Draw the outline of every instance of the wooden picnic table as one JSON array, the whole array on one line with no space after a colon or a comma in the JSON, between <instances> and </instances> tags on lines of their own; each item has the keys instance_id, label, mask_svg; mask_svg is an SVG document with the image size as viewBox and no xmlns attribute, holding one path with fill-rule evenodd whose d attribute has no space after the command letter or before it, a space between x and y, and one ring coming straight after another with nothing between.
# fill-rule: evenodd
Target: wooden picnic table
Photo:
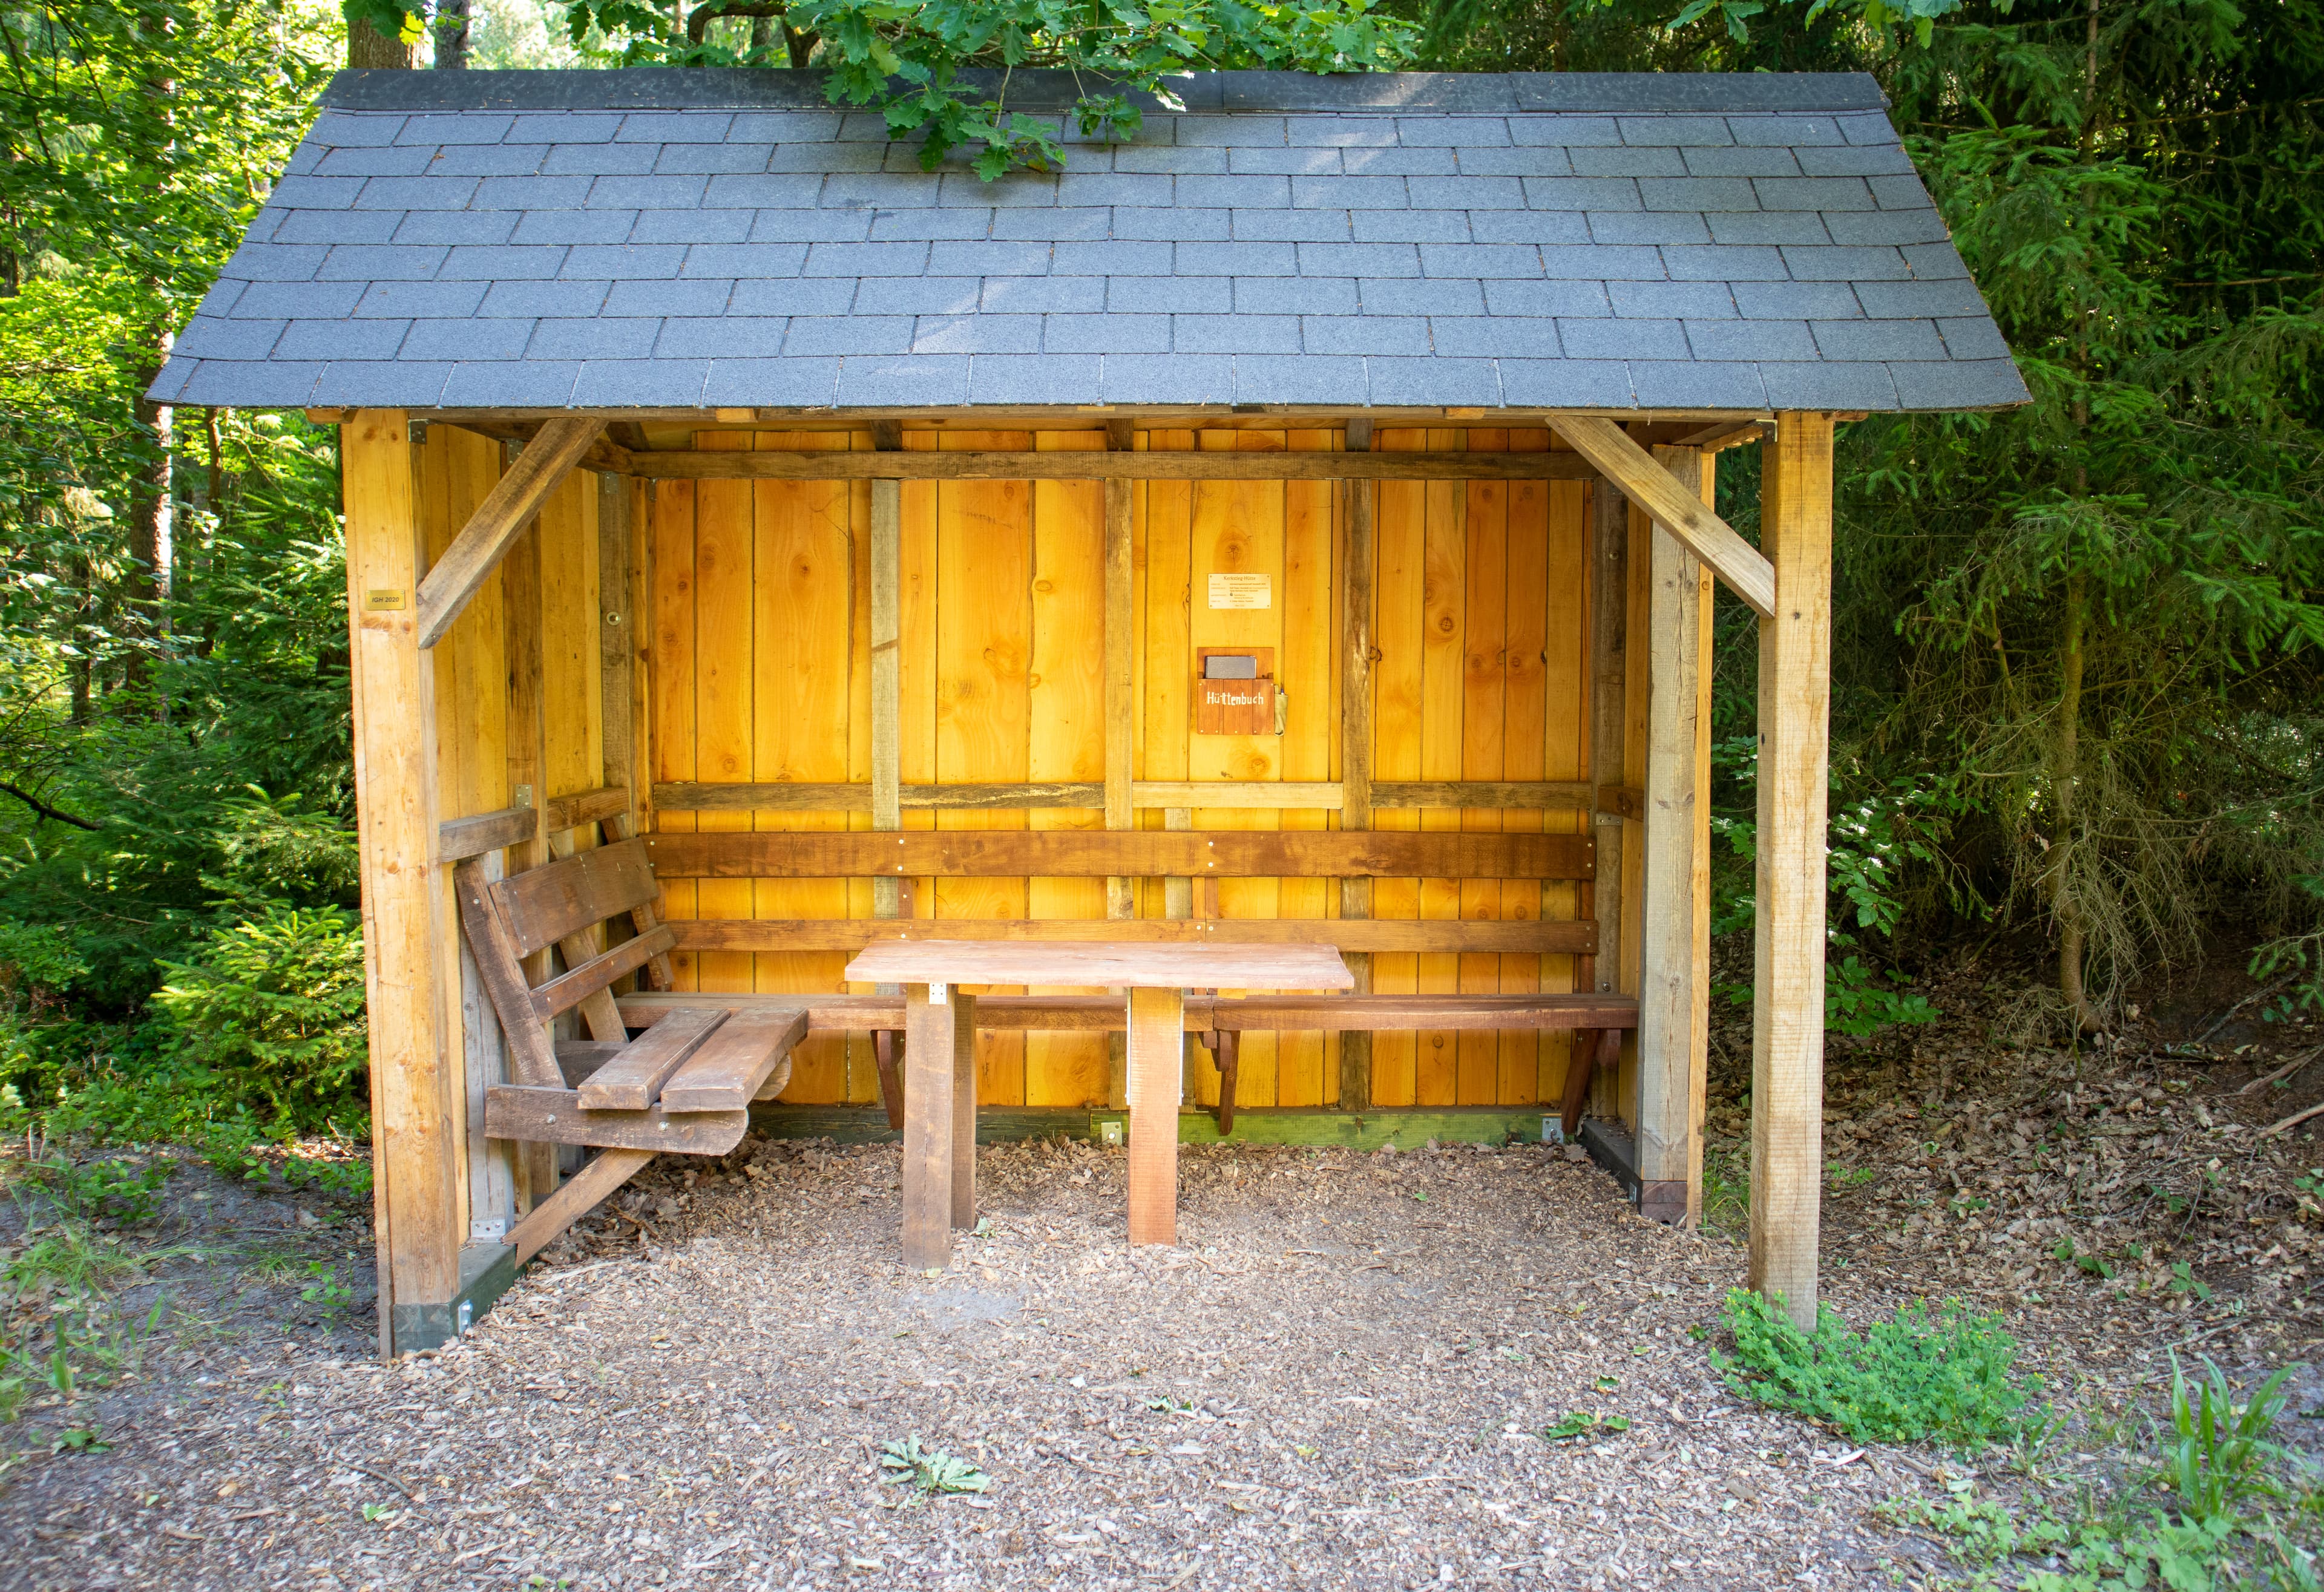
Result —
<instances>
[{"instance_id":1,"label":"wooden picnic table","mask_svg":"<svg viewBox=\"0 0 2324 1592\"><path fill-rule=\"evenodd\" d=\"M975 1022L973 997L959 990L960 984L1095 986L1126 991L1130 1242L1136 1244L1176 1243L1176 1164L1182 1081L1184 998L1188 989L1348 990L1354 979L1336 951L1319 945L1218 945L1107 942L1019 943L930 940L881 942L863 950L844 970L846 980L906 987L906 1075L903 1164L904 1250L908 1265L926 1269L947 1264L951 1231L975 1224Z\"/></svg>"}]
</instances>

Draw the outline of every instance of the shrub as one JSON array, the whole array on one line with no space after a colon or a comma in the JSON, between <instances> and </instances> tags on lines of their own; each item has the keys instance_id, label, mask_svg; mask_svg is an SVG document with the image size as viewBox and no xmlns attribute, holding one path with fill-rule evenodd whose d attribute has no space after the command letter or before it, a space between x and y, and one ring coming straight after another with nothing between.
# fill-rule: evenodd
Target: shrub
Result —
<instances>
[{"instance_id":1,"label":"shrub","mask_svg":"<svg viewBox=\"0 0 2324 1592\"><path fill-rule=\"evenodd\" d=\"M2010 1375L2018 1348L1994 1318L1977 1315L1958 1302L1947 1301L1932 1313L1912 1304L1858 1336L1829 1309L1821 1310L1813 1333L1800 1330L1772 1302L1753 1293L1738 1289L1729 1294L1725 1318L1736 1341L1733 1359L1713 1351L1712 1364L1734 1392L1765 1404L1825 1422L1855 1440L1896 1442L1932 1439L1967 1448L2007 1437L2024 1426L2023 1413L2039 1379L2021 1382Z\"/></svg>"},{"instance_id":2,"label":"shrub","mask_svg":"<svg viewBox=\"0 0 2324 1592\"><path fill-rule=\"evenodd\" d=\"M247 1098L264 1100L279 1120L305 1123L355 1105L361 1096L367 1055L364 1015L363 950L359 918L339 907L301 908L271 903L259 916L213 931L192 962L161 963L170 980L153 998L157 1012L168 1031L162 1049L171 1060L220 1074Z\"/></svg>"}]
</instances>

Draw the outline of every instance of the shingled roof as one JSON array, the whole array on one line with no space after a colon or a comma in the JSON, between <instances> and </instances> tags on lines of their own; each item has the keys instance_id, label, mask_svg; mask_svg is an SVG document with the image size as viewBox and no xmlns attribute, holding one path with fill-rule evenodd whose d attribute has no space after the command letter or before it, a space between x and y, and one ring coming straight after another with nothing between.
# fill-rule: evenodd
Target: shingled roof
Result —
<instances>
[{"instance_id":1,"label":"shingled roof","mask_svg":"<svg viewBox=\"0 0 2324 1592\"><path fill-rule=\"evenodd\" d=\"M538 410L1117 404L1575 409L1944 410L2015 405L2027 392L1868 77L1854 75L1207 75L1188 80L1183 113L1151 105L1138 137L1118 145L1069 138L1066 170L983 181L958 166L927 173L876 114L835 110L813 72L646 70L339 74L315 124L151 391L174 404ZM1010 108L1057 115L1075 93L1062 74L1016 74Z\"/></svg>"}]
</instances>

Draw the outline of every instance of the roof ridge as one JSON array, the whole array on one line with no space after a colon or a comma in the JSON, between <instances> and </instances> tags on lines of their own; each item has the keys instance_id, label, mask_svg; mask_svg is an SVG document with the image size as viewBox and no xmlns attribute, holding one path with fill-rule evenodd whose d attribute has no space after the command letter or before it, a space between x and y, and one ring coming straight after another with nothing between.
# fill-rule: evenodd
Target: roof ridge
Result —
<instances>
[{"instance_id":1,"label":"roof ridge","mask_svg":"<svg viewBox=\"0 0 2324 1592\"><path fill-rule=\"evenodd\" d=\"M1435 115L1830 113L1885 111L1888 103L1876 80L1864 73L1356 73L1325 76L1293 71L1222 71L1191 74L1177 80L1178 106L1139 93L1131 97L1148 115L1261 113ZM829 109L820 69L646 68L445 71L354 69L337 73L322 96L323 106L338 110L388 112ZM1009 79L1008 101L1027 112L1069 109L1093 79L1063 70L1018 70ZM996 93L1001 74L978 70L958 75L972 93Z\"/></svg>"}]
</instances>

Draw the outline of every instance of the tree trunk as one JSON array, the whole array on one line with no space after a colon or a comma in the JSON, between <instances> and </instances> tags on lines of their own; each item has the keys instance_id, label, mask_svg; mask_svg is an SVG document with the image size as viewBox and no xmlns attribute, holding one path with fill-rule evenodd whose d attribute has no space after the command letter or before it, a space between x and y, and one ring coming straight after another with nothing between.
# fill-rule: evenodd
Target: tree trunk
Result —
<instances>
[{"instance_id":1,"label":"tree trunk","mask_svg":"<svg viewBox=\"0 0 2324 1592\"><path fill-rule=\"evenodd\" d=\"M349 20L347 26L347 65L351 68L411 69L417 65L417 46L381 33L367 20Z\"/></svg>"},{"instance_id":2,"label":"tree trunk","mask_svg":"<svg viewBox=\"0 0 2324 1592\"><path fill-rule=\"evenodd\" d=\"M468 68L471 44L471 0L438 0L435 32L436 41L434 65L438 70L460 70Z\"/></svg>"},{"instance_id":3,"label":"tree trunk","mask_svg":"<svg viewBox=\"0 0 2324 1592\"><path fill-rule=\"evenodd\" d=\"M2087 575L2078 572L2068 578L2065 596L2061 649L2061 687L2052 775L2053 822L2049 881L2052 912L2059 932L2059 987L2081 1032L2097 1032L2105 1025L2088 998L2084 977L2088 937L2072 883L2076 847L2076 787L2079 777L2079 733L2084 688L2088 618Z\"/></svg>"}]
</instances>

